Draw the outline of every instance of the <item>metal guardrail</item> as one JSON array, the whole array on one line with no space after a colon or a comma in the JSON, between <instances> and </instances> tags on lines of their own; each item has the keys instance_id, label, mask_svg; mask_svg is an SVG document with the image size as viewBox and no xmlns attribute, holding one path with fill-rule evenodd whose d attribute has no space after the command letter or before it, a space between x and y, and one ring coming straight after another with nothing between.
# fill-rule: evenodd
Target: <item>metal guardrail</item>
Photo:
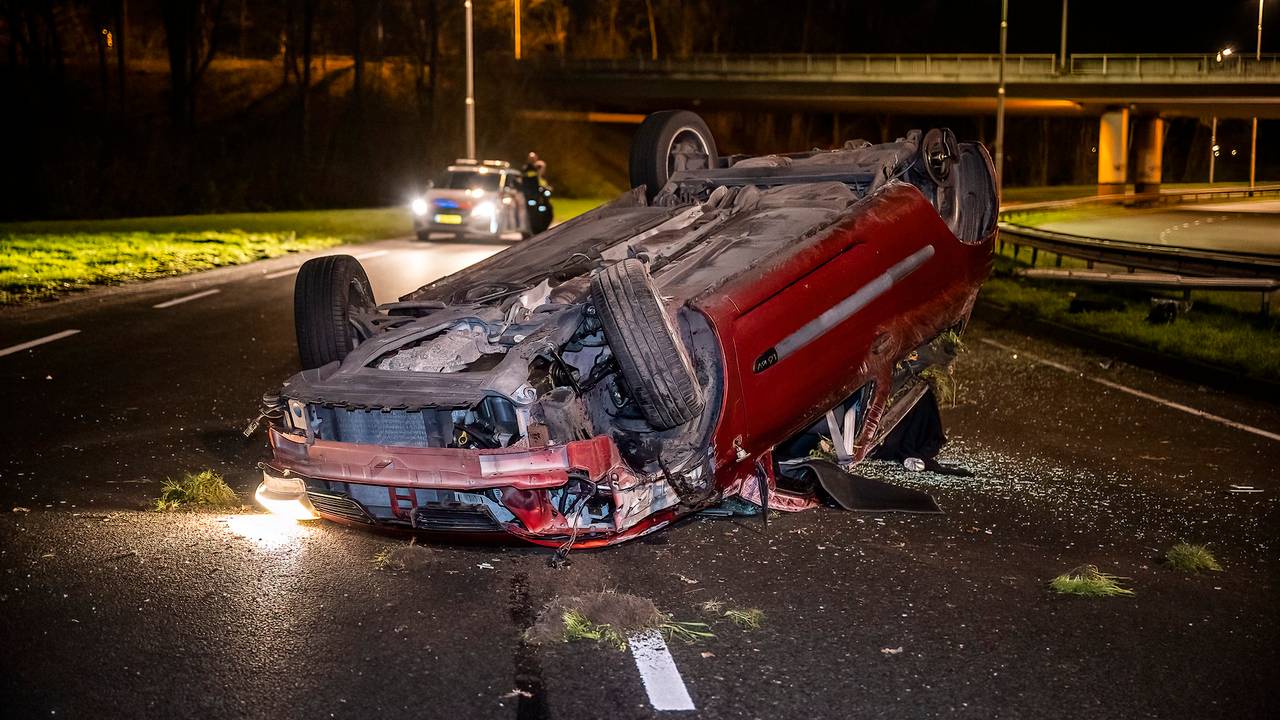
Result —
<instances>
[{"instance_id":1,"label":"metal guardrail","mask_svg":"<svg viewBox=\"0 0 1280 720\"><path fill-rule=\"evenodd\" d=\"M748 78L809 76L826 79L846 78L887 81L913 79L939 82L960 79L995 82L999 67L999 54L928 54L707 54L684 57L604 59L566 59L537 61L540 66L587 74L740 77ZM1075 82L1096 83L1153 80L1172 82L1280 82L1280 54L1264 55L1260 61L1243 53L1218 61L1213 54L1080 54L1068 56L1066 67L1060 67L1057 54L1007 54L1005 74L1009 82Z\"/></svg>"},{"instance_id":2,"label":"metal guardrail","mask_svg":"<svg viewBox=\"0 0 1280 720\"><path fill-rule=\"evenodd\" d=\"M1096 204L1123 204L1162 205L1218 199L1245 198L1264 196L1280 195L1280 184L1266 184L1253 187L1229 187L1215 188L1211 187L1185 190L1163 190L1155 193L1127 194L1123 193L1104 195L1087 196L1057 200L1028 202L1002 206L1000 213L1002 217L1035 210L1057 209Z\"/></svg>"},{"instance_id":3,"label":"metal guardrail","mask_svg":"<svg viewBox=\"0 0 1280 720\"><path fill-rule=\"evenodd\" d=\"M1243 277L1280 278L1280 257L1271 255L1222 252L1102 239L1049 231L1006 223L1000 223L1000 237L1002 242L1068 257L1079 258L1090 262L1129 268L1151 270L1176 274L1209 277Z\"/></svg>"},{"instance_id":4,"label":"metal guardrail","mask_svg":"<svg viewBox=\"0 0 1280 720\"><path fill-rule=\"evenodd\" d=\"M1052 231L1001 221L999 225L1001 243L1013 244L1016 248L1024 245L1033 249L1033 263L1038 250L1090 262L1122 267L1204 277L1246 277L1280 279L1280 256L1273 255L1205 250L1096 238ZM1251 188L1212 188L1131 195L1111 195L1023 204L1001 210L1002 218L1028 211L1082 206L1092 204L1174 204L1235 197L1280 195L1280 185L1268 185Z\"/></svg>"}]
</instances>

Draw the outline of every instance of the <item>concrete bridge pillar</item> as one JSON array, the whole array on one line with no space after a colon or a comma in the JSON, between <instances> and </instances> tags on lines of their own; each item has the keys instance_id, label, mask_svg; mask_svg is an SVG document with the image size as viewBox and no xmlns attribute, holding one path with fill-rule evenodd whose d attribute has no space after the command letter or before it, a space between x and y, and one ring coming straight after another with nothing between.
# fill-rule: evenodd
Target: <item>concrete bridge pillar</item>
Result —
<instances>
[{"instance_id":1,"label":"concrete bridge pillar","mask_svg":"<svg viewBox=\"0 0 1280 720\"><path fill-rule=\"evenodd\" d=\"M1141 117L1136 120L1134 131L1135 158L1134 177L1136 194L1159 192L1162 176L1162 159L1164 132L1164 120L1158 117Z\"/></svg>"},{"instance_id":2,"label":"concrete bridge pillar","mask_svg":"<svg viewBox=\"0 0 1280 720\"><path fill-rule=\"evenodd\" d=\"M1129 111L1126 107L1105 112L1101 118L1098 145L1098 193L1103 195L1108 194L1121 194L1125 192L1128 178L1129 135L1128 137Z\"/></svg>"}]
</instances>

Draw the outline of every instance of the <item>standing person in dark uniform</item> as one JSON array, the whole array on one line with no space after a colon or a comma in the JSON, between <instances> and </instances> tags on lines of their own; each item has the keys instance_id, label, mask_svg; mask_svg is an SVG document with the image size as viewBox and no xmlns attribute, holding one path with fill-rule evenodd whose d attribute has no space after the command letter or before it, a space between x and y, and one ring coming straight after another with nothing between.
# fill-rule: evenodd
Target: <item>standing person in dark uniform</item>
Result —
<instances>
[{"instance_id":1,"label":"standing person in dark uniform","mask_svg":"<svg viewBox=\"0 0 1280 720\"><path fill-rule=\"evenodd\" d=\"M553 213L550 200L551 190L545 179L546 163L539 158L536 152L529 152L523 171L523 191L526 199L531 229L534 234L543 232L551 225Z\"/></svg>"}]
</instances>

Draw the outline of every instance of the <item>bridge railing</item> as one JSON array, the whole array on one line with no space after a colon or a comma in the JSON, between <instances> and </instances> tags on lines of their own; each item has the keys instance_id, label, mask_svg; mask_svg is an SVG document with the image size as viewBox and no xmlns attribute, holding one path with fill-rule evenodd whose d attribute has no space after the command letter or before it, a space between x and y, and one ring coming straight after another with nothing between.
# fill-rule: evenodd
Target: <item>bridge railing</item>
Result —
<instances>
[{"instance_id":1,"label":"bridge railing","mask_svg":"<svg viewBox=\"0 0 1280 720\"><path fill-rule=\"evenodd\" d=\"M999 54L929 54L708 54L685 57L602 59L573 59L548 62L567 72L627 75L777 77L817 77L892 80L915 78L993 81L998 76ZM1051 81L1107 82L1150 79L1178 82L1280 82L1280 54L1264 55L1261 60L1241 54L1219 59L1211 54L1077 54L1069 56L1065 70L1060 67L1056 54L1009 54L1006 59L1005 75L1010 82Z\"/></svg>"},{"instance_id":2,"label":"bridge railing","mask_svg":"<svg viewBox=\"0 0 1280 720\"><path fill-rule=\"evenodd\" d=\"M1280 79L1280 55L1274 54L1264 55L1260 60L1251 55L1239 54L1219 59L1216 54L1171 54L1165 55L1143 54L1074 54L1069 57L1069 75L1084 76L1105 76L1116 79L1133 78L1147 78L1167 80L1185 79L1195 81L1231 81L1237 79Z\"/></svg>"},{"instance_id":3,"label":"bridge railing","mask_svg":"<svg viewBox=\"0 0 1280 720\"><path fill-rule=\"evenodd\" d=\"M639 74L675 74L889 76L897 77L918 75L937 76L993 76L998 72L999 54L705 54L681 58L670 57L653 60L645 58L561 60L562 67L576 71ZM1019 54L1007 56L1006 73L1025 75L1051 75L1056 73L1056 56L1052 54Z\"/></svg>"}]
</instances>

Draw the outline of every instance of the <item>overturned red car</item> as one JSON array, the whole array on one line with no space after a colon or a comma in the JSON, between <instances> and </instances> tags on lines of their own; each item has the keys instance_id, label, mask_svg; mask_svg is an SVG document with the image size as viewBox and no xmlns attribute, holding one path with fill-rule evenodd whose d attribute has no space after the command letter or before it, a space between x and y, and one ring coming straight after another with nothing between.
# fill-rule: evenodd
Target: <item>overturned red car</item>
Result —
<instances>
[{"instance_id":1,"label":"overturned red car","mask_svg":"<svg viewBox=\"0 0 1280 720\"><path fill-rule=\"evenodd\" d=\"M296 283L295 312L302 371L263 399L272 450L257 497L270 507L296 504L334 521L420 532L503 533L544 545L600 546L632 539L735 496L786 509L811 504L811 498L776 491L777 472L803 436L831 436L845 460L860 461L906 415L928 387L921 375L939 356L923 351L940 335L962 331L991 264L998 203L990 158L981 145L957 142L949 130L914 131L890 144L851 141L837 149L756 157L720 156L707 125L693 112L671 111L651 115L639 129L631 150L632 192L389 304L374 305L365 272L351 256L328 256L304 264Z\"/></svg>"}]
</instances>

